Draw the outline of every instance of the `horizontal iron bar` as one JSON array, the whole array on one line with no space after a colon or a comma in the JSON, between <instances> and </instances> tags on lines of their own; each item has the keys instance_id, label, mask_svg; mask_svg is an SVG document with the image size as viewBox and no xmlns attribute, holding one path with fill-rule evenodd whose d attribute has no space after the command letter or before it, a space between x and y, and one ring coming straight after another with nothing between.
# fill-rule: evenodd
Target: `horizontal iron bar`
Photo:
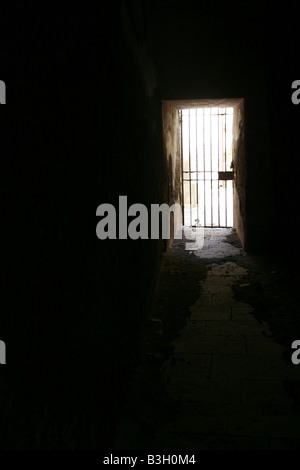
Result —
<instances>
[{"instance_id":1,"label":"horizontal iron bar","mask_svg":"<svg viewBox=\"0 0 300 470\"><path fill-rule=\"evenodd\" d=\"M230 116L231 114L226 113L222 113L218 114L212 113L211 115L214 116L222 116L227 115L225 116ZM188 117L188 114L184 114L181 116L185 117ZM197 115L195 113L193 116L193 114L189 117L193 117ZM211 116L210 115L210 114L208 115L207 113L207 116ZM203 114L201 114L202 116L203 116ZM204 117L205 115L204 113Z\"/></svg>"}]
</instances>

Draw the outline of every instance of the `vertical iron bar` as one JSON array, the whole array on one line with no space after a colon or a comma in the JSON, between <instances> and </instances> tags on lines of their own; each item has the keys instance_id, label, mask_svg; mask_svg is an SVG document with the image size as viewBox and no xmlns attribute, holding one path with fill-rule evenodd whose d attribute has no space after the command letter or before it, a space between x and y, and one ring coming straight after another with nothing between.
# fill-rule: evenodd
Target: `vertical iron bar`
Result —
<instances>
[{"instance_id":1,"label":"vertical iron bar","mask_svg":"<svg viewBox=\"0 0 300 470\"><path fill-rule=\"evenodd\" d=\"M220 122L219 124L220 119L219 112L220 112L220 108L218 108L217 116L218 122L218 131L217 129L218 135L218 145L217 149L218 155L218 172L220 171L219 160L220 145L219 141L220 133ZM219 177L218 180L218 225L220 228L220 188Z\"/></svg>"},{"instance_id":2,"label":"vertical iron bar","mask_svg":"<svg viewBox=\"0 0 300 470\"><path fill-rule=\"evenodd\" d=\"M212 116L211 109L213 108L210 108L210 170L211 188L211 201L210 199L211 205L211 226L213 226L213 175L212 168L213 170L212 153Z\"/></svg>"},{"instance_id":3,"label":"vertical iron bar","mask_svg":"<svg viewBox=\"0 0 300 470\"><path fill-rule=\"evenodd\" d=\"M184 188L183 169L183 133L182 114L182 110L179 110L180 130L180 142L181 162L181 176L182 196L182 220L183 226L185 222L184 217Z\"/></svg>"},{"instance_id":4,"label":"vertical iron bar","mask_svg":"<svg viewBox=\"0 0 300 470\"><path fill-rule=\"evenodd\" d=\"M233 178L231 183L232 185L232 228L234 225L234 183L235 185L234 179L234 175L235 175L234 171L234 167L232 167L233 174L232 176ZM234 116L234 114L235 112L233 107L232 112L231 131L231 143L230 141L232 152L232 164L234 159L234 155L233 136L233 130L234 120L233 122Z\"/></svg>"},{"instance_id":5,"label":"vertical iron bar","mask_svg":"<svg viewBox=\"0 0 300 470\"><path fill-rule=\"evenodd\" d=\"M225 108L225 171L227 171L227 145L226 128L227 112L227 108ZM225 223L226 229L228 225L227 220L227 182L225 179Z\"/></svg>"},{"instance_id":6,"label":"vertical iron bar","mask_svg":"<svg viewBox=\"0 0 300 470\"><path fill-rule=\"evenodd\" d=\"M191 180L192 176L191 171L191 160L190 143L190 108L189 111L189 185L190 203L190 225L192 225L192 202L191 185Z\"/></svg>"},{"instance_id":7,"label":"vertical iron bar","mask_svg":"<svg viewBox=\"0 0 300 470\"><path fill-rule=\"evenodd\" d=\"M203 162L204 186L204 227L206 227L206 182L205 163L205 122L204 109L206 108L203 108L203 130L202 134L203 142Z\"/></svg>"},{"instance_id":8,"label":"vertical iron bar","mask_svg":"<svg viewBox=\"0 0 300 470\"><path fill-rule=\"evenodd\" d=\"M198 128L197 130L198 124L197 116L198 114L198 108L196 108L196 119L195 123L196 127L196 187L197 195L196 199L197 205L197 220L198 220L196 225L198 224L199 218L199 212L198 193L198 182L199 178L198 167Z\"/></svg>"}]
</instances>

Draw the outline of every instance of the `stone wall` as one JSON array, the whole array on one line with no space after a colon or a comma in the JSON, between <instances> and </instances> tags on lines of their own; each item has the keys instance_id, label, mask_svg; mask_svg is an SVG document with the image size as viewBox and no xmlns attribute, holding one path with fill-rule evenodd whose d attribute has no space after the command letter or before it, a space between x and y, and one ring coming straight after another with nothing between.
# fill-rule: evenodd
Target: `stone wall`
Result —
<instances>
[{"instance_id":1,"label":"stone wall","mask_svg":"<svg viewBox=\"0 0 300 470\"><path fill-rule=\"evenodd\" d=\"M181 177L180 144L180 134L179 111L174 106L164 101L162 105L163 125L164 155L164 158L167 163L168 172L167 176L169 184L168 187L168 193L165 197L165 199L168 203L170 207L174 204L181 204ZM180 227L173 227L174 219L172 211L170 220L171 234L170 239L166 246L170 247L174 237L174 229L176 230ZM180 221L176 218L176 223Z\"/></svg>"},{"instance_id":2,"label":"stone wall","mask_svg":"<svg viewBox=\"0 0 300 470\"><path fill-rule=\"evenodd\" d=\"M244 103L242 99L234 108L233 121L233 147L234 183L234 225L243 246L245 246L245 192L246 170L244 139Z\"/></svg>"},{"instance_id":3,"label":"stone wall","mask_svg":"<svg viewBox=\"0 0 300 470\"><path fill-rule=\"evenodd\" d=\"M11 449L110 449L115 425L125 394L128 381L138 357L141 332L148 314L161 265L163 244L160 240L99 240L96 236L96 208L103 203L113 204L118 209L119 195L128 196L128 205L138 202L147 205L164 202L169 190L168 166L163 157L161 102L156 69L150 53L152 47L144 29L145 15L143 7L130 2L114 2L100 14L64 11L63 6L57 15L53 12L32 25L31 33L14 37L15 67L21 66L26 55L29 59L24 76L5 77L13 113L6 142L2 142L3 152L8 155L2 201L7 201L5 206L3 275L2 290L4 302L0 324L1 339L7 344L7 364L1 376L0 425L0 447ZM30 38L38 38L31 45Z\"/></svg>"}]
</instances>

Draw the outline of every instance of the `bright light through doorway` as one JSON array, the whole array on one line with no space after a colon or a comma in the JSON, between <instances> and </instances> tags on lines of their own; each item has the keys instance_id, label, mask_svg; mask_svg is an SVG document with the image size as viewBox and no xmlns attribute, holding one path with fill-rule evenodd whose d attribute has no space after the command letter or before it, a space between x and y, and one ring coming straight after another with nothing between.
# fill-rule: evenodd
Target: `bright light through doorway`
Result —
<instances>
[{"instance_id":1,"label":"bright light through doorway","mask_svg":"<svg viewBox=\"0 0 300 470\"><path fill-rule=\"evenodd\" d=\"M233 227L233 190L232 139L233 107L204 107L202 108L183 109L180 111L181 129L182 188L184 225L189 226L218 227Z\"/></svg>"}]
</instances>

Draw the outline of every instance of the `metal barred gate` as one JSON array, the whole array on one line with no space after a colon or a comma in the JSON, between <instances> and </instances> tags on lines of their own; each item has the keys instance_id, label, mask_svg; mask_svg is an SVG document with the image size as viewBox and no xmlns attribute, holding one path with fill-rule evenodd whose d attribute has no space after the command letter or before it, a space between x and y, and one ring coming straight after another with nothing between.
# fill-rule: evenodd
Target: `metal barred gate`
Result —
<instances>
[{"instance_id":1,"label":"metal barred gate","mask_svg":"<svg viewBox=\"0 0 300 470\"><path fill-rule=\"evenodd\" d=\"M233 184L232 155L232 138L233 108L226 107L207 107L201 108L183 109L179 111L181 135L181 157L183 225L188 226L219 227L233 227Z\"/></svg>"}]
</instances>

